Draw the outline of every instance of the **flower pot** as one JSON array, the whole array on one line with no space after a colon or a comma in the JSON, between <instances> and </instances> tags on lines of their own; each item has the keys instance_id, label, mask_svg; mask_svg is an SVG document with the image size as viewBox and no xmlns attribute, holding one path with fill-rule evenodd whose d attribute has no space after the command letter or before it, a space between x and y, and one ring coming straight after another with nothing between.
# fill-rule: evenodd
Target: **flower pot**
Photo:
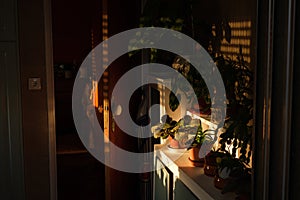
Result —
<instances>
[{"instance_id":1,"label":"flower pot","mask_svg":"<svg viewBox=\"0 0 300 200\"><path fill-rule=\"evenodd\" d=\"M185 132L178 132L173 139L170 135L168 138L169 138L169 147L173 149L185 149L189 146L185 143L187 142L189 138L188 139L189 134Z\"/></svg>"},{"instance_id":2,"label":"flower pot","mask_svg":"<svg viewBox=\"0 0 300 200\"><path fill-rule=\"evenodd\" d=\"M219 189L223 189L226 185L227 184L235 178L231 177L230 176L232 169L227 168L229 167L225 167L222 169L218 168L218 171L217 169L216 174L214 179L214 183L215 187Z\"/></svg>"},{"instance_id":3,"label":"flower pot","mask_svg":"<svg viewBox=\"0 0 300 200\"><path fill-rule=\"evenodd\" d=\"M179 132L175 134L175 138L178 142L179 144L179 148L183 148L183 149L188 147L186 143L187 142L189 138L188 139L189 134L186 132L180 132L179 130Z\"/></svg>"},{"instance_id":4,"label":"flower pot","mask_svg":"<svg viewBox=\"0 0 300 200\"><path fill-rule=\"evenodd\" d=\"M204 158L199 158L199 153L201 146L202 145L195 147L194 147L189 150L189 161L195 166L199 167L203 167L204 165Z\"/></svg>"},{"instance_id":5,"label":"flower pot","mask_svg":"<svg viewBox=\"0 0 300 200\"><path fill-rule=\"evenodd\" d=\"M209 165L205 163L204 166L204 171L205 175L214 177L216 174L217 166L211 165Z\"/></svg>"},{"instance_id":6,"label":"flower pot","mask_svg":"<svg viewBox=\"0 0 300 200\"><path fill-rule=\"evenodd\" d=\"M216 174L217 167L216 158L215 156L211 156L207 155L204 160L205 160L204 167L204 173L208 176L212 176L213 178Z\"/></svg>"},{"instance_id":7,"label":"flower pot","mask_svg":"<svg viewBox=\"0 0 300 200\"><path fill-rule=\"evenodd\" d=\"M180 148L179 141L176 140L170 137L169 138L169 147L175 149L179 149Z\"/></svg>"},{"instance_id":8,"label":"flower pot","mask_svg":"<svg viewBox=\"0 0 300 200\"><path fill-rule=\"evenodd\" d=\"M228 181L227 179L224 179L219 176L218 173L217 173L214 178L214 186L217 188L222 190L224 188Z\"/></svg>"}]
</instances>

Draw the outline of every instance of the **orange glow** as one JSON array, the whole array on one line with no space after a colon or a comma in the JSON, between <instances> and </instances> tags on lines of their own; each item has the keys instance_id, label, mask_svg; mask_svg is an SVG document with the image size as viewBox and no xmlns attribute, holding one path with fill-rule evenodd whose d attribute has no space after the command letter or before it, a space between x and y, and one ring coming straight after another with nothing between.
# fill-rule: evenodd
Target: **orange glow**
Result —
<instances>
[{"instance_id":1,"label":"orange glow","mask_svg":"<svg viewBox=\"0 0 300 200\"><path fill-rule=\"evenodd\" d=\"M99 103L98 98L98 82L97 81L93 81L93 103L94 107L98 108L98 101Z\"/></svg>"},{"instance_id":2,"label":"orange glow","mask_svg":"<svg viewBox=\"0 0 300 200\"><path fill-rule=\"evenodd\" d=\"M229 44L224 38L221 42L221 46L220 50L222 54L229 57L229 58L236 59L237 56L240 55L240 48L242 49L242 53L243 57L246 62L251 63L251 55L252 53L250 49L251 49L251 41L252 33L251 31L252 25L251 21L232 21L228 23L231 28L231 40ZM215 37L215 26L213 26L213 34Z\"/></svg>"},{"instance_id":3,"label":"orange glow","mask_svg":"<svg viewBox=\"0 0 300 200\"><path fill-rule=\"evenodd\" d=\"M104 141L107 145L109 142L109 127L110 129L109 122L109 101L108 97L109 85L109 75L108 71L105 71L103 74L102 85L103 93L102 91L103 100L103 104L104 110L103 114L104 126ZM108 15L105 13L103 13L102 16L102 37L103 41L107 39L108 39ZM108 66L108 46L107 44L103 44L102 59L102 65L103 69L106 69ZM105 152L109 152L109 146L106 145L105 148Z\"/></svg>"}]
</instances>

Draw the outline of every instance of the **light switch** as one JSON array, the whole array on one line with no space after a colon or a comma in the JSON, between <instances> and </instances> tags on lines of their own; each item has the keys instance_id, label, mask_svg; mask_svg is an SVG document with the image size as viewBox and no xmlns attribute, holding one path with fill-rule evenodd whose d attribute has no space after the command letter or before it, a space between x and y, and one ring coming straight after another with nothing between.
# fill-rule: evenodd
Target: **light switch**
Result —
<instances>
[{"instance_id":1,"label":"light switch","mask_svg":"<svg viewBox=\"0 0 300 200\"><path fill-rule=\"evenodd\" d=\"M29 90L41 90L41 78L29 78L28 81L28 86Z\"/></svg>"}]
</instances>

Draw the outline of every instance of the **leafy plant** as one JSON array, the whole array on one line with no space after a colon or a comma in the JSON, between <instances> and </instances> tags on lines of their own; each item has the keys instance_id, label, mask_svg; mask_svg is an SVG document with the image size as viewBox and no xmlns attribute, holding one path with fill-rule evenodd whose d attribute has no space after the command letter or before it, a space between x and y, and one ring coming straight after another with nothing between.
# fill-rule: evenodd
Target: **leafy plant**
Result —
<instances>
[{"instance_id":1,"label":"leafy plant","mask_svg":"<svg viewBox=\"0 0 300 200\"><path fill-rule=\"evenodd\" d=\"M175 134L177 130L178 129L174 128L178 126L178 122L174 121L169 115L164 115L161 120L165 123L160 123L152 127L151 130L154 135L155 138L161 137L161 138L165 139L169 137L170 135L173 139L175 136Z\"/></svg>"},{"instance_id":2,"label":"leafy plant","mask_svg":"<svg viewBox=\"0 0 300 200\"><path fill-rule=\"evenodd\" d=\"M251 170L245 163L240 160L242 159L235 158L231 156L227 156L229 157L224 157L222 158L220 163L219 164L219 169L223 170L228 169L226 170L230 172L226 183L222 191L223 194L229 192L234 192L238 195L242 195L250 199L251 191Z\"/></svg>"},{"instance_id":3,"label":"leafy plant","mask_svg":"<svg viewBox=\"0 0 300 200\"><path fill-rule=\"evenodd\" d=\"M176 56L172 64L172 68L173 68L183 75L187 81L192 85L193 91L191 91L182 84L183 82L177 80L181 77L174 77L172 88L176 91L176 90L180 90L184 92L188 99L193 99L188 97L190 96L188 95L195 93L199 101L199 99L203 99L205 101L203 102L189 102L189 105L193 105L196 104L201 103L200 108L201 106L201 112L205 112L209 109L211 101L208 89L204 80L197 70L193 67L192 67L188 61L183 58L179 56ZM175 94L174 93L170 93L169 98L169 107L170 107L172 111L174 111L178 108L179 104L179 102Z\"/></svg>"},{"instance_id":4,"label":"leafy plant","mask_svg":"<svg viewBox=\"0 0 300 200\"><path fill-rule=\"evenodd\" d=\"M219 143L221 144L220 149L223 151L229 151L229 146L231 149L230 151L233 157L236 157L238 151L240 152L239 157L240 160L248 164L250 161L252 151L252 142L253 120L253 85L254 87L253 73L250 69L248 65L241 56L235 60L227 58L221 56L216 58L216 62L221 74L224 81L228 103L227 106L227 115L224 126L223 131L224 132L220 135L220 139Z\"/></svg>"},{"instance_id":5,"label":"leafy plant","mask_svg":"<svg viewBox=\"0 0 300 200\"><path fill-rule=\"evenodd\" d=\"M239 173L243 171L246 167L246 165L239 159L234 157L228 152L225 153L225 154L218 163L218 166L220 170L224 170L226 167L226 170L231 172L232 173Z\"/></svg>"},{"instance_id":6,"label":"leafy plant","mask_svg":"<svg viewBox=\"0 0 300 200\"><path fill-rule=\"evenodd\" d=\"M197 129L197 131L195 137L191 140L193 141L189 142L190 144L188 148L188 150L195 147L202 145L205 140L209 140L211 141L213 140L212 135L215 135L214 130L206 129L208 130L203 131L201 123L200 124Z\"/></svg>"},{"instance_id":7,"label":"leafy plant","mask_svg":"<svg viewBox=\"0 0 300 200\"><path fill-rule=\"evenodd\" d=\"M180 133L178 132L183 132L187 134L196 134L198 128L200 123L199 120L195 120L190 117L192 116L186 115L181 119L177 122L174 120L168 115L164 115L161 120L162 120L162 123L160 123L152 127L151 130L154 135L155 138L161 137L161 138L165 139L169 137L169 136L174 139L176 139L176 134Z\"/></svg>"},{"instance_id":8,"label":"leafy plant","mask_svg":"<svg viewBox=\"0 0 300 200\"><path fill-rule=\"evenodd\" d=\"M211 165L216 166L220 163L222 158L226 156L228 156L229 153L227 152L221 152L219 148L215 150L214 147L205 157L205 159L208 165Z\"/></svg>"}]
</instances>

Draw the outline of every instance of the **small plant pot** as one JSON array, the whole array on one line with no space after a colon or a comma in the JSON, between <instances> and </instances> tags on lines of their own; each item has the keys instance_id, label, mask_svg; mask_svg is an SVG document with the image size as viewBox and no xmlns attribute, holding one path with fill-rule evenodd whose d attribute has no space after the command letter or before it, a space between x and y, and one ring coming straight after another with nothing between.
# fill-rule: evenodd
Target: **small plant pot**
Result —
<instances>
[{"instance_id":1,"label":"small plant pot","mask_svg":"<svg viewBox=\"0 0 300 200\"><path fill-rule=\"evenodd\" d=\"M222 169L218 168L218 170L216 170L216 174L214 180L214 184L216 188L223 190L223 189L226 185L227 184L229 183L232 178L230 177L231 169L230 169L227 167L226 167Z\"/></svg>"},{"instance_id":2,"label":"small plant pot","mask_svg":"<svg viewBox=\"0 0 300 200\"><path fill-rule=\"evenodd\" d=\"M217 172L217 168L216 157L212 156L205 156L204 172L207 176L211 176L213 177L215 176Z\"/></svg>"},{"instance_id":3,"label":"small plant pot","mask_svg":"<svg viewBox=\"0 0 300 200\"><path fill-rule=\"evenodd\" d=\"M169 138L169 147L175 149L179 149L180 148L179 141L176 140L170 137Z\"/></svg>"},{"instance_id":4,"label":"small plant pot","mask_svg":"<svg viewBox=\"0 0 300 200\"><path fill-rule=\"evenodd\" d=\"M189 160L193 166L199 167L203 167L204 165L204 158L199 158L199 153L201 146L202 145L195 147L194 147L189 150Z\"/></svg>"},{"instance_id":5,"label":"small plant pot","mask_svg":"<svg viewBox=\"0 0 300 200\"><path fill-rule=\"evenodd\" d=\"M188 140L188 134L183 132L179 132L179 134L178 132L174 138L173 139L170 135L168 138L169 138L169 147L173 149L185 149L187 148L187 144L186 143Z\"/></svg>"},{"instance_id":6,"label":"small plant pot","mask_svg":"<svg viewBox=\"0 0 300 200\"><path fill-rule=\"evenodd\" d=\"M222 190L224 188L228 181L227 179L224 179L218 176L220 175L216 174L214 178L214 186L217 188Z\"/></svg>"},{"instance_id":7,"label":"small plant pot","mask_svg":"<svg viewBox=\"0 0 300 200\"><path fill-rule=\"evenodd\" d=\"M204 171L205 175L213 177L216 175L217 166L211 165L209 165L205 163L204 166Z\"/></svg>"}]
</instances>

